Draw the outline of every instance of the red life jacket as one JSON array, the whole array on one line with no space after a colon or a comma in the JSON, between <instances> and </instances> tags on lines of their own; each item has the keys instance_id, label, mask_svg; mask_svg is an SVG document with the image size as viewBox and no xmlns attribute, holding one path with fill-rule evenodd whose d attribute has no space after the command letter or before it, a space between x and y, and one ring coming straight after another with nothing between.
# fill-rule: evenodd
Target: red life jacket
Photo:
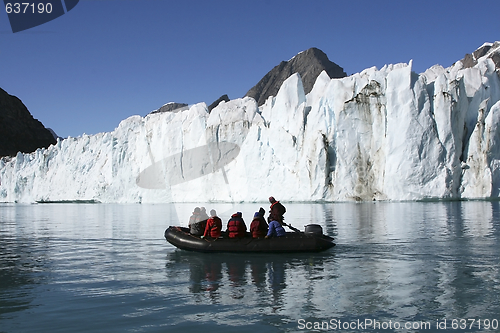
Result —
<instances>
[{"instance_id":1,"label":"red life jacket","mask_svg":"<svg viewBox=\"0 0 500 333\"><path fill-rule=\"evenodd\" d=\"M230 238L237 238L244 237L246 233L246 226L242 218L236 214L233 214L231 218L228 222L227 229L229 237Z\"/></svg>"},{"instance_id":2,"label":"red life jacket","mask_svg":"<svg viewBox=\"0 0 500 333\"><path fill-rule=\"evenodd\" d=\"M265 237L268 231L268 227L263 217L255 217L252 222L250 228L250 232L252 233L252 237L255 238L260 238Z\"/></svg>"},{"instance_id":3,"label":"red life jacket","mask_svg":"<svg viewBox=\"0 0 500 333\"><path fill-rule=\"evenodd\" d=\"M208 219L207 222L204 235L205 237L209 236L213 238L219 238L221 234L222 222L220 218L216 216L215 216Z\"/></svg>"}]
</instances>

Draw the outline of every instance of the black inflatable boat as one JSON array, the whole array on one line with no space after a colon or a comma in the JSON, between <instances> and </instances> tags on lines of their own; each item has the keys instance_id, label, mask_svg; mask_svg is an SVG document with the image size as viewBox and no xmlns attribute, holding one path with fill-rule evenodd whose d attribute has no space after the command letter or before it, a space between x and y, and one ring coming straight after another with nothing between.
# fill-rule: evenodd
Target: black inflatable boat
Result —
<instances>
[{"instance_id":1,"label":"black inflatable boat","mask_svg":"<svg viewBox=\"0 0 500 333\"><path fill-rule=\"evenodd\" d=\"M201 238L190 234L188 228L173 226L169 227L165 232L165 237L167 241L179 249L202 252L260 252L279 253L302 252L318 252L326 250L334 246L333 238L323 234L321 226L317 225L307 225L304 232L287 232L285 236L266 239L262 238L253 239L248 232L247 237L236 239L230 239L223 233L222 237L216 239L206 238Z\"/></svg>"}]
</instances>

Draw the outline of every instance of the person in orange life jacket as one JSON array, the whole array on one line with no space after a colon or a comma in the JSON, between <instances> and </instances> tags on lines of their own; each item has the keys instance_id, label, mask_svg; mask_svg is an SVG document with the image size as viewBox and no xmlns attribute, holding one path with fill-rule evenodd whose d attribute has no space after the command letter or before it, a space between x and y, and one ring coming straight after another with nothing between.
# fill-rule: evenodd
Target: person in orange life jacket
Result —
<instances>
[{"instance_id":1,"label":"person in orange life jacket","mask_svg":"<svg viewBox=\"0 0 500 333\"><path fill-rule=\"evenodd\" d=\"M268 199L271 204L270 209L270 214L268 218L268 222L273 220L277 221L281 224L283 224L283 220L284 218L283 216L286 211L286 208L278 201L273 197L272 196Z\"/></svg>"},{"instance_id":2,"label":"person in orange life jacket","mask_svg":"<svg viewBox=\"0 0 500 333\"><path fill-rule=\"evenodd\" d=\"M210 212L211 216L207 221L207 222L204 234L201 238L210 237L215 239L220 237L221 233L222 226L222 222L220 218L217 215L216 211L212 209Z\"/></svg>"},{"instance_id":3,"label":"person in orange life jacket","mask_svg":"<svg viewBox=\"0 0 500 333\"><path fill-rule=\"evenodd\" d=\"M242 213L240 212L236 212L238 213L233 214L229 220L227 226L227 230L229 238L238 238L245 237L247 228L243 219L242 218Z\"/></svg>"},{"instance_id":4,"label":"person in orange life jacket","mask_svg":"<svg viewBox=\"0 0 500 333\"><path fill-rule=\"evenodd\" d=\"M282 225L278 221L274 220L272 220L269 225L269 229L267 234L265 237L266 239L272 237L281 237L286 235L286 233Z\"/></svg>"},{"instance_id":5,"label":"person in orange life jacket","mask_svg":"<svg viewBox=\"0 0 500 333\"><path fill-rule=\"evenodd\" d=\"M256 212L250 226L250 231L252 235L253 238L259 238L264 237L267 233L268 229L268 225L264 218L265 210L261 207L259 211L260 212Z\"/></svg>"},{"instance_id":6,"label":"person in orange life jacket","mask_svg":"<svg viewBox=\"0 0 500 333\"><path fill-rule=\"evenodd\" d=\"M200 223L201 219L200 218L200 208L196 207L193 212L191 217L190 217L188 225L190 229L190 233L193 235L199 236L203 235L204 230L205 226Z\"/></svg>"}]
</instances>

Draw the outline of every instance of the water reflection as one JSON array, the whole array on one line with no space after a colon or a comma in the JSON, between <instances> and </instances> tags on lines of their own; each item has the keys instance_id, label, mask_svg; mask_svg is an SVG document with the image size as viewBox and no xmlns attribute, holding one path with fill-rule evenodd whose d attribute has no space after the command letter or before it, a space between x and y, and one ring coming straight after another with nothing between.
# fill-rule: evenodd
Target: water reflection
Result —
<instances>
[{"instance_id":1,"label":"water reflection","mask_svg":"<svg viewBox=\"0 0 500 333\"><path fill-rule=\"evenodd\" d=\"M23 205L2 205L0 212L0 315L24 310L30 308L31 304L35 298L34 288L46 282L47 276L45 267L48 260L47 253L47 239L43 236L45 227L41 231L42 235L41 239L37 241L31 237L32 231L26 232L23 227L18 224L18 220L22 220L21 214Z\"/></svg>"},{"instance_id":2,"label":"water reflection","mask_svg":"<svg viewBox=\"0 0 500 333\"><path fill-rule=\"evenodd\" d=\"M498 318L500 287L500 202L472 202L288 204L286 221L300 229L310 223L319 223L328 235L335 237L337 247L320 254L201 254L177 250L165 242L162 234L170 222L171 205L0 205L0 331L37 331L41 326L46 330L95 331L113 321L115 331L170 331L171 325L184 332L199 331L201 323L207 331L241 331L243 325L250 331L297 331L297 320L301 318L316 320L343 319L432 320L448 318ZM261 205L243 204L242 209L247 217Z\"/></svg>"},{"instance_id":3,"label":"water reflection","mask_svg":"<svg viewBox=\"0 0 500 333\"><path fill-rule=\"evenodd\" d=\"M497 304L499 273L499 202L468 202L388 203L343 205L340 213L334 213L338 228L337 252L340 268L343 272L340 283L345 284L350 290L349 294L356 297L356 301L341 296L338 310L347 315L351 313L383 313L389 311L394 317L411 319L426 312L437 318L453 315L462 317L483 313L491 313L491 304ZM484 290L494 291L484 296Z\"/></svg>"},{"instance_id":4,"label":"water reflection","mask_svg":"<svg viewBox=\"0 0 500 333\"><path fill-rule=\"evenodd\" d=\"M188 291L194 294L204 293L212 302L217 303L222 299L242 300L247 298L253 299L257 297L270 303L275 310L281 309L284 304L285 290L289 285L293 288L306 287L303 281L309 281L310 284L325 277L325 265L332 265L335 260L335 253L328 251L322 254L301 254L297 255L271 254L234 254L226 253L206 254L175 250L169 254L167 264L167 273L179 269L181 265L187 266L189 273L189 280ZM299 284L294 278L301 279ZM315 296L310 293L311 300ZM297 274L300 270L303 274Z\"/></svg>"},{"instance_id":5,"label":"water reflection","mask_svg":"<svg viewBox=\"0 0 500 333\"><path fill-rule=\"evenodd\" d=\"M0 252L2 260L0 260L0 315L7 313L28 309L35 296L32 290L37 285L43 283L45 279L44 272L44 263L46 260L44 253L35 252L34 247L28 239L17 239L10 237L0 236Z\"/></svg>"}]
</instances>

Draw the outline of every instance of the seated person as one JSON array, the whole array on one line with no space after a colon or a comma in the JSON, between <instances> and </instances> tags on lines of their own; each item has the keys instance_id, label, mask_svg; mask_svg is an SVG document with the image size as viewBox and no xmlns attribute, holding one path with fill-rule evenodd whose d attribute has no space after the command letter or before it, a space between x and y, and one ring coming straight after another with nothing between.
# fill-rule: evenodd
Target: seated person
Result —
<instances>
[{"instance_id":1,"label":"seated person","mask_svg":"<svg viewBox=\"0 0 500 333\"><path fill-rule=\"evenodd\" d=\"M260 238L265 237L268 231L268 225L264 218L265 211L262 207L258 212L256 212L250 226L250 231L252 235L253 238Z\"/></svg>"},{"instance_id":2,"label":"seated person","mask_svg":"<svg viewBox=\"0 0 500 333\"><path fill-rule=\"evenodd\" d=\"M193 212L191 217L190 217L188 225L190 230L191 235L199 236L203 235L204 229L205 227L203 223L201 223L200 208L196 207Z\"/></svg>"},{"instance_id":3,"label":"seated person","mask_svg":"<svg viewBox=\"0 0 500 333\"><path fill-rule=\"evenodd\" d=\"M286 235L286 233L282 225L278 221L274 220L272 220L269 224L269 229L267 234L265 237L265 238L276 237L281 237Z\"/></svg>"},{"instance_id":4,"label":"seated person","mask_svg":"<svg viewBox=\"0 0 500 333\"><path fill-rule=\"evenodd\" d=\"M206 208L204 207L200 207L200 221L207 220L209 219L209 216L207 215Z\"/></svg>"},{"instance_id":5,"label":"seated person","mask_svg":"<svg viewBox=\"0 0 500 333\"><path fill-rule=\"evenodd\" d=\"M233 214L229 220L227 226L227 231L229 238L240 238L245 237L247 228L242 217L242 213L240 212L236 212L238 213Z\"/></svg>"},{"instance_id":6,"label":"seated person","mask_svg":"<svg viewBox=\"0 0 500 333\"><path fill-rule=\"evenodd\" d=\"M283 220L284 218L283 216L286 211L286 208L278 201L273 197L272 196L268 199L271 204L270 209L270 214L268 218L268 222L269 221L275 220L282 224L283 224Z\"/></svg>"},{"instance_id":7,"label":"seated person","mask_svg":"<svg viewBox=\"0 0 500 333\"><path fill-rule=\"evenodd\" d=\"M221 220L217 215L216 211L212 209L210 212L211 216L207 221L207 222L204 234L201 238L208 237L215 238L219 238L221 234L222 225L222 221Z\"/></svg>"}]
</instances>

